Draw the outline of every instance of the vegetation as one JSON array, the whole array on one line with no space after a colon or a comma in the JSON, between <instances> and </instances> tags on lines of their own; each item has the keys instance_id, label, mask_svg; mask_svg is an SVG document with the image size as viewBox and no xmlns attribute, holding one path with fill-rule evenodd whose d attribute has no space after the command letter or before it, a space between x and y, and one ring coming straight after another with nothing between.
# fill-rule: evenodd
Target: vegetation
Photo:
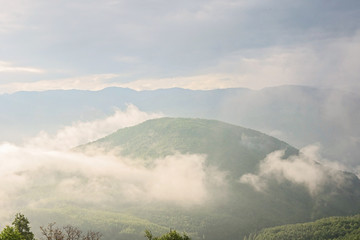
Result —
<instances>
[{"instance_id":1,"label":"vegetation","mask_svg":"<svg viewBox=\"0 0 360 240\"><path fill-rule=\"evenodd\" d=\"M209 196L214 196L211 200L205 204L190 208L185 208L169 204L137 204L124 206L119 203L115 206L111 206L99 215L104 216L111 212L128 217L133 216L135 221L104 220L109 223L104 226L104 233L111 232L111 236L105 238L110 240L117 236L128 239L141 240L140 229L153 229L156 235L163 233L163 229L175 228L181 231L186 231L192 239L241 239L252 232L271 226L310 221L329 216L355 214L360 212L360 181L355 175L344 175L344 187L331 184L324 186L323 191L312 196L304 185L284 180L279 182L275 177L269 181L267 189L263 192L256 191L250 186L239 182L240 177L246 173L256 173L260 162L270 153L277 150L286 150L285 156L298 154L298 150L283 142L260 132L212 120L173 118L161 118L147 121L136 126L122 129L108 136L91 143L76 148L77 152L89 148L102 149L106 152L113 152L118 150L119 155L124 155L143 161L150 169L156 159L168 156L176 153L189 154L200 154L206 156L205 166L217 169L226 173L226 186L220 189L213 186L211 182L206 182Z\"/></svg>"},{"instance_id":2,"label":"vegetation","mask_svg":"<svg viewBox=\"0 0 360 240\"><path fill-rule=\"evenodd\" d=\"M34 240L34 235L30 230L29 222L27 218L22 214L21 213L17 213L11 227L10 226L6 226L2 231L0 234L0 240Z\"/></svg>"},{"instance_id":3,"label":"vegetation","mask_svg":"<svg viewBox=\"0 0 360 240\"><path fill-rule=\"evenodd\" d=\"M182 119L164 118L148 121L133 127L122 129L109 136L77 149L82 150L87 147L104 146L105 150L112 151L119 149L120 153L135 158L136 164L143 161L150 172L157 158L177 153L190 154L200 154L206 156L206 160L202 166L204 171L204 188L208 197L200 204L185 207L169 201L123 201L121 189L116 188L99 203L79 200L73 202L67 198L61 199L54 197L49 199L46 204L27 210L26 214L31 218L36 229L49 219L57 222L58 226L67 226L69 222L82 229L98 229L103 235L102 239L107 240L120 239L143 240L144 229L152 229L154 236L160 236L170 228L176 229L180 232L185 232L194 240L240 239L264 228L286 224L311 221L328 216L356 214L360 212L360 184L356 176L346 177L346 187L334 184L326 186L324 191L316 195L311 195L305 186L288 181L279 181L275 178L268 182L268 187L264 192L255 191L251 186L238 182L243 173L255 173L260 162L270 152L287 148L287 154L297 154L296 149L281 141L256 131L216 121L196 119ZM52 176L53 181L41 187L25 191L26 197L40 200L49 193L54 183L61 182L63 176L59 173ZM213 169L224 174L219 186L212 180ZM21 229L6 229L6 234L12 234L16 237ZM39 236L45 233L54 239L54 235L48 232L34 232ZM61 227L57 229L66 235L65 229ZM111 182L115 187L117 182Z\"/></svg>"},{"instance_id":4,"label":"vegetation","mask_svg":"<svg viewBox=\"0 0 360 240\"><path fill-rule=\"evenodd\" d=\"M24 240L32 240L34 239L34 235L30 230L29 221L23 214L19 213L18 212L15 216L15 218L12 224L13 224L14 228L20 233Z\"/></svg>"},{"instance_id":5,"label":"vegetation","mask_svg":"<svg viewBox=\"0 0 360 240\"><path fill-rule=\"evenodd\" d=\"M0 234L0 240L24 240L25 238L21 235L19 231L13 227L7 226L6 226Z\"/></svg>"},{"instance_id":6,"label":"vegetation","mask_svg":"<svg viewBox=\"0 0 360 240\"><path fill-rule=\"evenodd\" d=\"M55 223L51 223L46 227L40 227L41 233L45 240L100 240L102 236L101 232L97 232L90 230L83 234L80 229L71 225L67 225L62 228L55 227ZM17 213L11 227L7 225L0 233L0 240L35 240L34 235L30 230L29 221L23 214Z\"/></svg>"},{"instance_id":7,"label":"vegetation","mask_svg":"<svg viewBox=\"0 0 360 240\"><path fill-rule=\"evenodd\" d=\"M55 227L55 223L51 223L46 227L40 227L42 235L44 236L46 240L100 240L102 236L103 235L99 232L89 231L83 235L82 232L79 228L69 225L66 226L61 229L62 228Z\"/></svg>"},{"instance_id":8,"label":"vegetation","mask_svg":"<svg viewBox=\"0 0 360 240\"><path fill-rule=\"evenodd\" d=\"M170 230L169 233L167 233L159 237L153 237L151 231L147 230L145 230L145 237L149 240L191 240L185 233L181 236L176 230Z\"/></svg>"},{"instance_id":9,"label":"vegetation","mask_svg":"<svg viewBox=\"0 0 360 240\"><path fill-rule=\"evenodd\" d=\"M244 240L286 240L290 239L303 240L318 240L322 239L333 240L360 240L360 215L350 217L334 217L326 218L313 222L299 224L287 225L264 229L256 234L251 234L247 237L244 238Z\"/></svg>"},{"instance_id":10,"label":"vegetation","mask_svg":"<svg viewBox=\"0 0 360 240\"><path fill-rule=\"evenodd\" d=\"M85 145L76 148L77 151L81 151L89 147L100 147L106 151L112 152L116 149L122 149L119 154L142 159L150 163L156 158L163 157L177 153L206 154L208 163L216 166L223 170L230 171L232 176L237 178L246 173L255 171L258 163L270 153L277 150L286 150L286 156L290 155L297 154L298 150L288 144L277 139L257 131L213 120L176 118L162 118L160 119L150 120L136 126L122 129L106 137Z\"/></svg>"}]
</instances>

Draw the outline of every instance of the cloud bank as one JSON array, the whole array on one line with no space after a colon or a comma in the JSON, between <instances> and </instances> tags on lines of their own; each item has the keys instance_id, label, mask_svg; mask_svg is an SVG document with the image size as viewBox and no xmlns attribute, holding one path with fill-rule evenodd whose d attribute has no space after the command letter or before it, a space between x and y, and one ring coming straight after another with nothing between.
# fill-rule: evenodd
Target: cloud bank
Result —
<instances>
[{"instance_id":1,"label":"cloud bank","mask_svg":"<svg viewBox=\"0 0 360 240\"><path fill-rule=\"evenodd\" d=\"M90 141L107 134L121 127L130 126L151 118L159 117L159 114L149 114L139 111L134 105L129 105L125 111L116 111L114 115L107 118L91 122L79 122L59 130L54 136L44 132L20 146L8 143L0 144L0 181L2 186L0 190L0 220L6 219L15 212L37 208L51 208L63 203L84 206L88 206L121 208L122 204L164 203L187 207L206 203L210 198L210 185L224 185L224 174L214 168L205 166L206 156L198 155L177 154L154 160L150 167L148 162L139 159L132 159L93 151L91 156L82 153L69 151L70 148L82 143Z\"/></svg>"},{"instance_id":2,"label":"cloud bank","mask_svg":"<svg viewBox=\"0 0 360 240\"><path fill-rule=\"evenodd\" d=\"M265 191L267 188L267 184L270 179L274 179L278 182L289 181L293 183L304 185L308 190L310 194L314 195L321 191L325 184L333 184L340 185L345 181L344 176L340 174L346 168L338 163L329 162L321 157L319 153L319 146L315 145L310 145L300 150L299 156L291 156L284 160L285 151L276 151L267 155L267 156L259 165L258 173L256 174L249 173L244 175L240 178L240 182L242 183L251 185L256 191Z\"/></svg>"},{"instance_id":3,"label":"cloud bank","mask_svg":"<svg viewBox=\"0 0 360 240\"><path fill-rule=\"evenodd\" d=\"M0 147L0 163L1 167L0 178L4 186L0 191L0 204L3 209L17 202L25 202L26 206L44 206L58 202L65 201L81 204L95 203L100 204L114 204L118 202L146 202L161 201L185 205L201 204L207 199L206 179L206 170L204 166L205 157L196 155L177 155L155 160L152 168L147 168L138 161L109 155L87 156L79 153L65 152L41 149L25 148L3 143Z\"/></svg>"}]
</instances>

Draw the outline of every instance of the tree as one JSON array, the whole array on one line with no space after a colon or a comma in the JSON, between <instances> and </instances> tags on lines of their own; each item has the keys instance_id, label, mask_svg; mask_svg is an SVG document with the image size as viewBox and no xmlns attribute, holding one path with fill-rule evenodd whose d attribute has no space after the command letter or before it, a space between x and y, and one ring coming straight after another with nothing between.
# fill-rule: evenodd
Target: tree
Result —
<instances>
[{"instance_id":1,"label":"tree","mask_svg":"<svg viewBox=\"0 0 360 240\"><path fill-rule=\"evenodd\" d=\"M45 239L48 240L64 240L65 238L64 234L62 233L61 229L57 228L54 228L54 225L57 223L51 223L46 227L42 227L41 225L40 229L43 236L45 236Z\"/></svg>"},{"instance_id":2,"label":"tree","mask_svg":"<svg viewBox=\"0 0 360 240\"><path fill-rule=\"evenodd\" d=\"M192 240L184 233L182 237L176 230L170 230L169 233L163 235L159 237L153 237L151 231L147 230L145 230L145 237L149 240Z\"/></svg>"},{"instance_id":3,"label":"tree","mask_svg":"<svg viewBox=\"0 0 360 240\"><path fill-rule=\"evenodd\" d=\"M89 231L86 234L82 235L82 231L78 228L71 225L64 226L62 230L54 225L57 223L51 223L46 227L40 227L41 232L45 240L100 240L102 236L101 232Z\"/></svg>"},{"instance_id":4,"label":"tree","mask_svg":"<svg viewBox=\"0 0 360 240\"><path fill-rule=\"evenodd\" d=\"M23 214L19 213L18 212L15 216L15 218L12 224L17 231L21 234L24 239L25 240L34 240L34 235L30 230L29 221Z\"/></svg>"},{"instance_id":5,"label":"tree","mask_svg":"<svg viewBox=\"0 0 360 240\"><path fill-rule=\"evenodd\" d=\"M63 228L65 232L65 235L67 240L80 240L81 238L82 231L76 227L75 227L71 225L68 225L64 227Z\"/></svg>"},{"instance_id":6,"label":"tree","mask_svg":"<svg viewBox=\"0 0 360 240\"><path fill-rule=\"evenodd\" d=\"M88 231L86 235L83 236L82 240L100 240L102 236L102 234L98 232L90 231Z\"/></svg>"},{"instance_id":7,"label":"tree","mask_svg":"<svg viewBox=\"0 0 360 240\"><path fill-rule=\"evenodd\" d=\"M8 226L6 226L0 234L0 240L25 240L21 234L16 228Z\"/></svg>"}]
</instances>

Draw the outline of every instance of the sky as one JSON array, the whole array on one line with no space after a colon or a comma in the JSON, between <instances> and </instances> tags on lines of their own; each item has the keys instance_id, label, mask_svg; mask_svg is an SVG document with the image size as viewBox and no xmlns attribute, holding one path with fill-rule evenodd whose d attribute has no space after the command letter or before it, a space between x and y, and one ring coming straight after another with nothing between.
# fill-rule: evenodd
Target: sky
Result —
<instances>
[{"instance_id":1,"label":"sky","mask_svg":"<svg viewBox=\"0 0 360 240\"><path fill-rule=\"evenodd\" d=\"M356 0L222 0L186 0L180 1L158 0L71 0L56 1L52 0L0 0L0 93L10 93L23 90L74 89L98 90L111 86L127 87L138 90L177 87L192 89L211 89L237 87L244 87L254 89L289 84L342 89L354 91L360 90L358 63L360 52L360 1Z\"/></svg>"}]
</instances>

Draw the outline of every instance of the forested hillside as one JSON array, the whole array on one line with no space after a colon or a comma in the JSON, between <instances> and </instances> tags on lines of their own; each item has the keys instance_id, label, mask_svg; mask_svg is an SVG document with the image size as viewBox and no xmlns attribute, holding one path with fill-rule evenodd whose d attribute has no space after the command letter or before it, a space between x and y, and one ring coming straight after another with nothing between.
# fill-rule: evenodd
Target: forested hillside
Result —
<instances>
[{"instance_id":1,"label":"forested hillside","mask_svg":"<svg viewBox=\"0 0 360 240\"><path fill-rule=\"evenodd\" d=\"M244 240L288 240L292 239L301 240L319 240L323 239L332 240L355 240L360 239L360 215L356 215L349 217L333 217L321 219L317 221L313 222L304 223L291 225L287 225L264 229L256 234L251 234L247 237L244 238Z\"/></svg>"},{"instance_id":2,"label":"forested hillside","mask_svg":"<svg viewBox=\"0 0 360 240\"><path fill-rule=\"evenodd\" d=\"M360 204L359 180L354 174L334 170L330 170L313 160L307 160L293 147L277 139L256 131L216 121L200 119L168 118L147 121L137 126L122 129L102 139L76 148L76 151L90 153L94 150L109 154L115 154L120 157L125 156L140 164L144 164L149 168L154 168L159 158L164 158L165 162L172 162L171 156L184 155L190 156L194 154L201 156L204 160L203 165L205 169L205 183L207 195L207 200L200 205L185 208L181 206L170 204L152 204L133 206L123 211L161 226L167 226L191 233L194 239L205 237L209 239L236 239L249 233L254 230L259 230L265 227L307 221L333 215L347 215L359 212ZM264 162L271 160L275 158L279 165L287 164L291 167L299 162L304 165L317 169L315 173L325 177L320 181L306 177L307 169L293 169L299 174L300 180L283 175L285 170L281 172L274 172L264 177L256 175ZM220 176L223 185L216 185L213 176ZM195 200L190 194L187 200L189 204ZM282 156L276 157L281 151L285 151ZM183 195L188 194L185 187ZM254 179L259 182L250 182ZM248 176L248 181L243 180ZM341 179L338 183L336 179Z\"/></svg>"}]
</instances>

